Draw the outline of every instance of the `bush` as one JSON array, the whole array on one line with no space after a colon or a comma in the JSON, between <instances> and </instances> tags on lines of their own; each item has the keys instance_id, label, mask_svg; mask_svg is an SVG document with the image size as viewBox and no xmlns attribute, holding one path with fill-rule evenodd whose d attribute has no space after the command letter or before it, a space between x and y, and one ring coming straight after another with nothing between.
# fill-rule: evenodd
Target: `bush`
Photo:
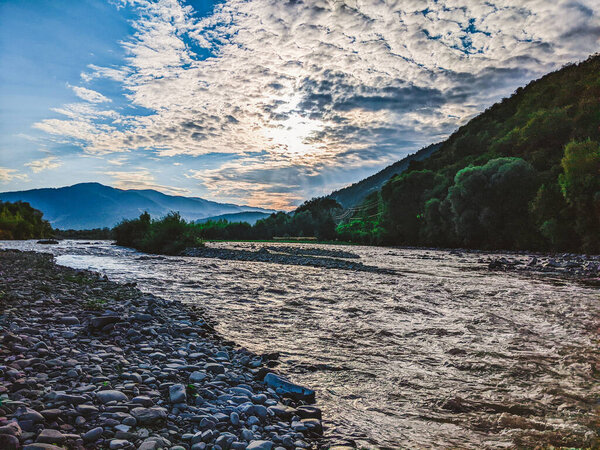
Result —
<instances>
[{"instance_id":1,"label":"bush","mask_svg":"<svg viewBox=\"0 0 600 450\"><path fill-rule=\"evenodd\" d=\"M150 215L145 211L138 219L124 220L113 229L117 245L129 247L148 253L174 255L179 254L188 247L196 247L204 245L198 225L186 222L179 213L173 212L158 220L151 220Z\"/></svg>"}]
</instances>

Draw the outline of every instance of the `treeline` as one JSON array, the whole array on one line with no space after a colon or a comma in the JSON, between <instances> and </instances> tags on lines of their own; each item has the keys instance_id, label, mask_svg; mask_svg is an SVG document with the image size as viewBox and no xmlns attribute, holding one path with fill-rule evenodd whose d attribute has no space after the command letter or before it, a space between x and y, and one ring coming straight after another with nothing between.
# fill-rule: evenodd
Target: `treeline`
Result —
<instances>
[{"instance_id":1,"label":"treeline","mask_svg":"<svg viewBox=\"0 0 600 450\"><path fill-rule=\"evenodd\" d=\"M258 221L253 226L247 223L229 222L224 220L201 223L187 222L178 213L173 212L160 219L152 219L148 213L143 213L138 219L124 220L113 229L112 233L117 244L150 253L169 254L178 254L186 248L204 245L204 240L265 240L277 237L316 237L321 240L336 239L336 224L333 217L341 212L342 208L334 199L320 198L305 202L292 214L278 212Z\"/></svg>"},{"instance_id":2,"label":"treeline","mask_svg":"<svg viewBox=\"0 0 600 450\"><path fill-rule=\"evenodd\" d=\"M391 179L380 191L366 199L358 214L336 228L340 238L364 243L508 249L528 249L600 252L600 56L593 56L583 63L568 66L517 90L513 96L495 105L459 129L429 159L411 162L407 171Z\"/></svg>"},{"instance_id":3,"label":"treeline","mask_svg":"<svg viewBox=\"0 0 600 450\"><path fill-rule=\"evenodd\" d=\"M42 212L31 207L29 203L23 202L4 202L0 201L0 240L27 239L35 239L51 237L54 232L48 221L44 220Z\"/></svg>"}]
</instances>

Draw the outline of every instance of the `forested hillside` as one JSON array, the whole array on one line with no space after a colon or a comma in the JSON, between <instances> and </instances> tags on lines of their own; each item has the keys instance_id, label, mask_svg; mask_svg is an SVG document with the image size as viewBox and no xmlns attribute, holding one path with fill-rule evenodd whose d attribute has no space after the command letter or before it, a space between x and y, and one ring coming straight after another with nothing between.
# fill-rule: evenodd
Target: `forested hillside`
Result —
<instances>
[{"instance_id":1,"label":"forested hillside","mask_svg":"<svg viewBox=\"0 0 600 450\"><path fill-rule=\"evenodd\" d=\"M338 226L338 234L342 239L372 243L516 249L537 249L600 252L600 56L594 55L582 63L565 67L519 89L509 98L493 106L460 128L426 160L412 161L406 171L390 180L380 191L366 198L358 214Z\"/></svg>"},{"instance_id":2,"label":"forested hillside","mask_svg":"<svg viewBox=\"0 0 600 450\"><path fill-rule=\"evenodd\" d=\"M52 236L52 229L48 221L44 220L41 212L31 207L28 203L22 202L17 202L13 203L0 201L0 240L23 239L34 239L48 237Z\"/></svg>"}]
</instances>

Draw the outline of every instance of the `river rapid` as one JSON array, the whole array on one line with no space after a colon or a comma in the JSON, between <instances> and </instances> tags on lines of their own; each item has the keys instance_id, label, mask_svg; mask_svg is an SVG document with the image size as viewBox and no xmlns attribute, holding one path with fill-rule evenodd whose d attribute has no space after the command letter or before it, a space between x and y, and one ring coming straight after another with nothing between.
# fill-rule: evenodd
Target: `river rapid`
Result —
<instances>
[{"instance_id":1,"label":"river rapid","mask_svg":"<svg viewBox=\"0 0 600 450\"><path fill-rule=\"evenodd\" d=\"M223 336L257 353L280 352L280 370L295 382L317 390L317 405L323 409L326 432L333 443L351 440L365 448L499 448L549 443L580 446L593 441L598 424L600 353L599 343L600 301L599 289L570 280L505 272L490 272L480 262L481 254L431 250L286 244L300 247L349 251L359 256L361 263L383 269L374 272L208 258L150 256L106 242L61 241L58 245L41 245L31 241L4 241L0 247L52 252L60 265L99 271L115 281L136 282L140 289L170 299L200 304ZM264 244L220 243L212 246L249 250L257 250Z\"/></svg>"}]
</instances>

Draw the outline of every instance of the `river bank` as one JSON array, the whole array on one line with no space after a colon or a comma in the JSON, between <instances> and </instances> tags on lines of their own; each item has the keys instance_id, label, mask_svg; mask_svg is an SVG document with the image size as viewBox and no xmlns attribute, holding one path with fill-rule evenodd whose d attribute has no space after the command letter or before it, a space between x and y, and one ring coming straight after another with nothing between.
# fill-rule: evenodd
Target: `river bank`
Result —
<instances>
[{"instance_id":1,"label":"river bank","mask_svg":"<svg viewBox=\"0 0 600 450\"><path fill-rule=\"evenodd\" d=\"M163 299L140 291L131 284L117 284L95 272L76 270L56 265L51 254L0 250L0 431L0 449L31 449L133 448L148 450L162 448L179 449L264 449L317 448L323 445L320 409L310 405L315 392L287 385L271 371L276 355L256 355L222 339L203 317L202 310L192 305Z\"/></svg>"}]
</instances>

